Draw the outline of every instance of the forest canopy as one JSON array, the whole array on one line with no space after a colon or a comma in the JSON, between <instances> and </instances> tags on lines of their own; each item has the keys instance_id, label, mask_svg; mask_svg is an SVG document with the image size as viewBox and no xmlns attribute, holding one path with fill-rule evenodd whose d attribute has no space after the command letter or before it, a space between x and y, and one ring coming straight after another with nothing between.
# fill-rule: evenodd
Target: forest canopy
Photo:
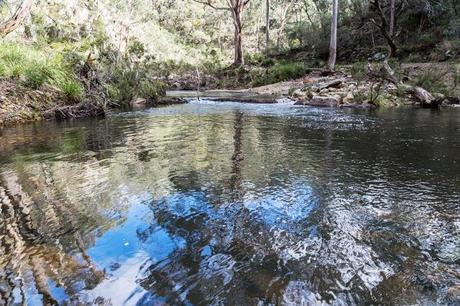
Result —
<instances>
[{"instance_id":1,"label":"forest canopy","mask_svg":"<svg viewBox=\"0 0 460 306\"><path fill-rule=\"evenodd\" d=\"M110 0L30 1L7 0L1 1L2 35L9 40L20 40L37 44L49 44L59 48L98 53L111 51L145 56L149 55L160 61L184 62L189 64L231 62L241 63L246 58L258 53L281 53L293 50L304 50L310 58L319 58L324 60L328 57L332 14L332 1L324 0L155 0L128 1ZM390 50L392 56L418 56L433 60L456 56L459 50L458 41L460 34L460 2L453 0L442 1L428 0L338 0L338 59L350 60L367 57L373 52ZM17 30L13 32L7 22L18 14L22 16ZM419 52L407 52L414 49ZM30 15L23 14L30 10Z\"/></svg>"}]
</instances>

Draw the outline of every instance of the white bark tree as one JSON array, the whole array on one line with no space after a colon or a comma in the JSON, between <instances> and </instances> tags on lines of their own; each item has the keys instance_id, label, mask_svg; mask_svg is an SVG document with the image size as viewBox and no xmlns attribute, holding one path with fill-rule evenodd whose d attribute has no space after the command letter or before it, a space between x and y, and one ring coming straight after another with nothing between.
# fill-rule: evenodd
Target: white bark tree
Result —
<instances>
[{"instance_id":1,"label":"white bark tree","mask_svg":"<svg viewBox=\"0 0 460 306\"><path fill-rule=\"evenodd\" d=\"M338 7L338 0L333 0L332 13L331 32L330 47L330 51L328 63L328 66L330 70L334 70L335 69L337 54L337 39Z\"/></svg>"},{"instance_id":2,"label":"white bark tree","mask_svg":"<svg viewBox=\"0 0 460 306\"><path fill-rule=\"evenodd\" d=\"M270 41L270 0L266 0L266 30L266 50L268 53Z\"/></svg>"}]
</instances>

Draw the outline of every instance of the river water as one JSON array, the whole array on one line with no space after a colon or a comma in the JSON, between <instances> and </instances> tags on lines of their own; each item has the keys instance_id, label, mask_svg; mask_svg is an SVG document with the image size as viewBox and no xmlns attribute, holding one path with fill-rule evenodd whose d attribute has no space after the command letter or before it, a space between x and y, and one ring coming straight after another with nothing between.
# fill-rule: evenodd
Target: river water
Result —
<instances>
[{"instance_id":1,"label":"river water","mask_svg":"<svg viewBox=\"0 0 460 306\"><path fill-rule=\"evenodd\" d=\"M252 105L201 101L185 105L110 115L107 119L60 123L44 122L1 130L0 157L0 304L25 304L172 305L360 305L460 304L460 110L408 110L366 111L307 108L290 105Z\"/></svg>"}]
</instances>

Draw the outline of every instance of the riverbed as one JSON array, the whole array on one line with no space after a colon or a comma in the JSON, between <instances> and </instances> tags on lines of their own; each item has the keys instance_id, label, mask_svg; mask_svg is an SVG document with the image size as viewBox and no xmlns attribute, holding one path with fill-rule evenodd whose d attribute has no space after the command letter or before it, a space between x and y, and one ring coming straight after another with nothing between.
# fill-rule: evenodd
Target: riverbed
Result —
<instances>
[{"instance_id":1,"label":"riverbed","mask_svg":"<svg viewBox=\"0 0 460 306\"><path fill-rule=\"evenodd\" d=\"M124 305L359 305L457 304L460 299L460 109L440 110L408 109L376 110L326 109L298 107L288 103L274 105L227 103L202 100L183 105L113 114L104 119L91 119L73 122L39 122L0 130L0 197L2 213L0 217L0 304L24 303L29 305L86 303Z\"/></svg>"}]
</instances>

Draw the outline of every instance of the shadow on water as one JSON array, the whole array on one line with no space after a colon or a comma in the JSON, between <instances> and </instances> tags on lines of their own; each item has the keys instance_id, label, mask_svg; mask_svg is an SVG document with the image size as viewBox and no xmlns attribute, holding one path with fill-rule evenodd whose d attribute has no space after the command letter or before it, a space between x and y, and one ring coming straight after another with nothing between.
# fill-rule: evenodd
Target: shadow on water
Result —
<instances>
[{"instance_id":1,"label":"shadow on water","mask_svg":"<svg viewBox=\"0 0 460 306\"><path fill-rule=\"evenodd\" d=\"M0 188L0 297L3 304L24 303L32 305L72 303L170 305L226 305L397 304L454 304L459 302L460 280L460 137L460 111L439 112L400 110L369 113L296 107L291 105L246 105L206 102L121 114L102 120L90 120L71 123L40 123L2 130Z\"/></svg>"}]
</instances>

